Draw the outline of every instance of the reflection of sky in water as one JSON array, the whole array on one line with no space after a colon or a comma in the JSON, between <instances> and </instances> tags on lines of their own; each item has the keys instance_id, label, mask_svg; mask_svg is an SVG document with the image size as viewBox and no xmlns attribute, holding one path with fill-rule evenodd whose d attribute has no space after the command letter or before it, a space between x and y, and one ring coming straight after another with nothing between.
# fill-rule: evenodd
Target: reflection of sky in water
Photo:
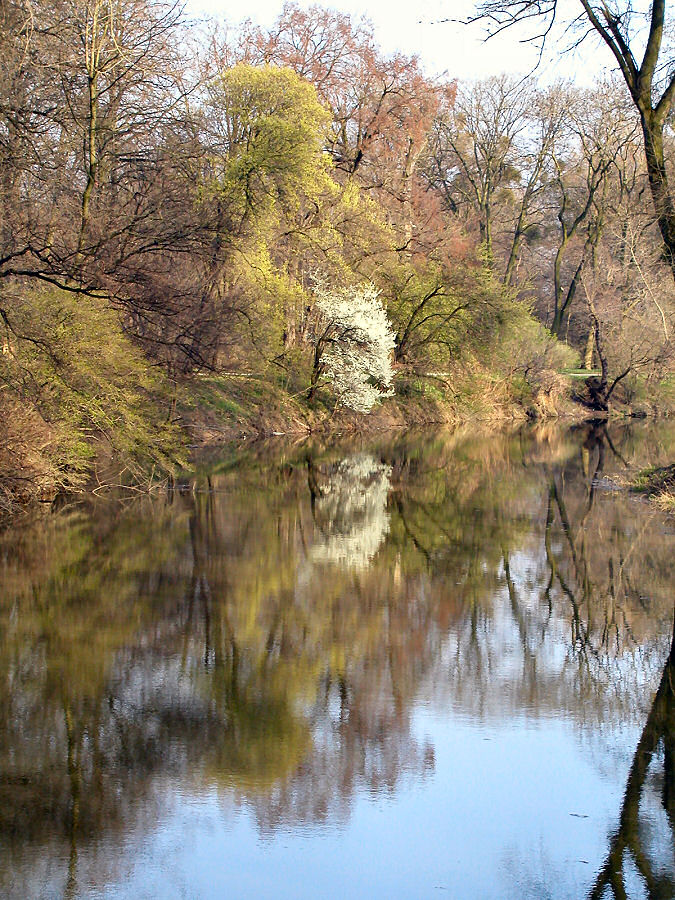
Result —
<instances>
[{"instance_id":1,"label":"reflection of sky in water","mask_svg":"<svg viewBox=\"0 0 675 900\"><path fill-rule=\"evenodd\" d=\"M284 828L262 837L248 809L224 812L221 799L213 792L199 797L176 794L168 815L151 835L124 849L128 860L106 891L89 895L114 898L274 898L282 896L300 900L359 897L414 898L438 897L527 900L578 900L604 858L606 835L614 825L630 760L627 753L611 779L603 777L581 752L577 736L567 723L555 719L532 725L523 720L492 727L421 707L413 722L418 739L431 741L436 748L436 773L423 783L402 785L394 795L356 796L347 823Z\"/></svg>"},{"instance_id":2,"label":"reflection of sky in water","mask_svg":"<svg viewBox=\"0 0 675 900\"><path fill-rule=\"evenodd\" d=\"M544 538L551 473L523 466L527 479L501 497L499 478L481 494L482 461L455 478L452 461L362 452L285 469L273 504L266 483L198 499L186 494L172 511L178 540L163 569L141 556L127 583L127 599L95 614L99 581L90 581L72 622L102 632L124 604L139 598L139 620L120 618L120 639L111 637L106 669L78 670L87 648L76 643L73 664L60 667L59 640L67 650L68 619L25 618L31 665L13 669L16 728L0 747L2 753L26 752L25 777L61 789L62 819L68 819L69 775L61 690L39 680L55 646L54 671L72 679L72 718L82 723L74 754L83 760L83 790L93 791L92 833L81 823L76 854L68 845L67 828L34 841L24 859L17 853L11 897L182 898L493 898L501 900L583 898L606 858L609 838L617 826L628 772L668 653L672 556L643 504L632 508L624 496L600 496L585 523L595 594L584 597L561 525L550 534L549 548L577 597L553 584ZM640 802L642 844L658 873L674 873L672 831L662 806L663 752L653 760ZM576 528L586 508L586 483L571 463L558 481ZM49 732L26 721L31 711L56 723L45 763L35 737ZM579 604L591 638L586 648L571 639L572 603ZM95 819L100 777L102 799L121 809L116 826ZM632 861L623 866L628 897L646 897ZM621 641L601 641L606 610L620 622ZM621 559L617 597L607 602L612 559ZM76 875L77 889L66 889L69 865ZM57 595L75 588L69 573ZM653 606L643 605L642 590L653 593ZM622 525L642 515L640 527ZM397 494L386 507L392 480Z\"/></svg>"},{"instance_id":3,"label":"reflection of sky in water","mask_svg":"<svg viewBox=\"0 0 675 900\"><path fill-rule=\"evenodd\" d=\"M389 517L386 511L387 498L390 487L391 466L380 463L367 453L360 453L344 458L320 484L321 492L315 503L315 516L319 529L310 553L311 560L320 563L330 563L356 569L368 566L380 547L389 530Z\"/></svg>"},{"instance_id":4,"label":"reflection of sky in water","mask_svg":"<svg viewBox=\"0 0 675 900\"><path fill-rule=\"evenodd\" d=\"M427 678L426 690L436 703L446 702L468 714L484 718L505 719L525 711L532 717L570 715L582 726L617 726L622 716L628 721L647 714L653 684L658 683L670 641L670 634L657 635L651 642L636 644L628 640L616 651L611 642L600 653L594 645L585 648L571 645L569 611L565 606L549 609L541 600L549 579L543 550L509 554L509 573L514 588L512 596L505 584L493 593L488 615L480 616L469 640L467 621L447 634L434 665ZM505 571L502 564L501 575L505 581Z\"/></svg>"}]
</instances>

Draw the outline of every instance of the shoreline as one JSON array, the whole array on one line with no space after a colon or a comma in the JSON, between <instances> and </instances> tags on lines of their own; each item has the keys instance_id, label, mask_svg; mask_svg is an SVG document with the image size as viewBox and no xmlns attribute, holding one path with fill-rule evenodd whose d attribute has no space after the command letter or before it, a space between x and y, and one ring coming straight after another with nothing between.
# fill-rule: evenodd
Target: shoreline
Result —
<instances>
[{"instance_id":1,"label":"shoreline","mask_svg":"<svg viewBox=\"0 0 675 900\"><path fill-rule=\"evenodd\" d=\"M558 423L571 426L593 421L622 422L645 419L654 420L669 418L671 411L651 404L637 408L619 407L606 413L594 412L572 398L568 393L558 392L553 400L532 397L526 405L506 393L501 396L472 394L450 399L436 391L421 391L412 396L400 393L387 399L367 414L331 409L327 397L312 406L274 385L257 379L252 391L250 384L242 391L242 378L209 377L182 385L174 422L184 435L187 458L165 475L170 478L184 471L193 471L199 456L213 454L221 448L231 447L239 450L273 438L305 439L360 435L371 436L397 430L446 428L452 430L474 427L478 430L522 427L527 424ZM99 462L93 465L86 483L76 489L65 490L57 485L35 485L33 490L11 496L0 517L0 528L5 530L41 508L45 511L65 496L88 495L122 486L118 475L126 470L123 461L109 457L101 444ZM129 489L149 493L165 481L150 476L147 482L136 479ZM154 473L157 462L148 461L147 471ZM110 474L110 480L101 481L101 471ZM624 488L633 489L629 483Z\"/></svg>"}]
</instances>

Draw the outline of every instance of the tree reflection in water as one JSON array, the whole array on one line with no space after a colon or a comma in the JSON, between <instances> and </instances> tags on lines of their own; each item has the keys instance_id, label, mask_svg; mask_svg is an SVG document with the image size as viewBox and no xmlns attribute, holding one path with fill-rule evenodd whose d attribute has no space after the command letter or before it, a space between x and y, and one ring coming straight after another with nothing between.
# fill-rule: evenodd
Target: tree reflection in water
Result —
<instances>
[{"instance_id":1,"label":"tree reflection in water","mask_svg":"<svg viewBox=\"0 0 675 900\"><path fill-rule=\"evenodd\" d=\"M671 847L675 836L675 622L671 647L651 708L634 755L627 782L617 830L611 838L607 858L589 895L590 900L599 900L610 895L619 900L629 897L625 884L625 867L632 862L642 879L650 900L671 900L675 895L675 876L672 865L668 866L661 852L660 835L650 831L649 824L641 815L642 808L650 793L658 793L660 802L667 818Z\"/></svg>"},{"instance_id":2,"label":"tree reflection in water","mask_svg":"<svg viewBox=\"0 0 675 900\"><path fill-rule=\"evenodd\" d=\"M320 537L312 546L311 557L313 561L332 563L353 568L366 568L379 549L389 530L389 517L386 510L390 484L391 467L379 462L368 453L357 453L347 457L323 471L308 458L308 484L311 493L313 518L319 529Z\"/></svg>"},{"instance_id":3,"label":"tree reflection in water","mask_svg":"<svg viewBox=\"0 0 675 900\"><path fill-rule=\"evenodd\" d=\"M656 463L662 447L649 435L641 442L628 430L610 434L601 424L576 433L550 428L504 435L403 436L371 446L305 447L250 455L166 498L119 509L101 502L92 511L63 511L49 523L0 538L0 718L0 832L9 860L0 890L22 897L54 877L55 893L75 894L83 879L102 884L117 876L120 841L132 846L161 822L175 786L194 796L215 790L226 805L244 805L262 832L306 824L347 820L357 795L394 795L405 779L426 779L434 770L434 747L416 736L412 718L421 698L464 711L474 718L562 715L595 733L637 717L672 615L672 554L660 519L630 499L605 492L603 478L632 459ZM640 799L654 789L660 747L665 745L663 795L673 828L672 652L631 770L620 825L592 896L621 893L621 862L628 850L654 897L668 896L670 871L649 856L650 837L639 823Z\"/></svg>"}]
</instances>

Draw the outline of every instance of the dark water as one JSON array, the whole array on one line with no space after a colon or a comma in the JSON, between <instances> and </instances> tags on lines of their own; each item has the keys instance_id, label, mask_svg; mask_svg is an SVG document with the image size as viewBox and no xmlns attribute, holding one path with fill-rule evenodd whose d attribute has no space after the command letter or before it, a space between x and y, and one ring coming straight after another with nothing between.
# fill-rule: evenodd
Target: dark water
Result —
<instances>
[{"instance_id":1,"label":"dark water","mask_svg":"<svg viewBox=\"0 0 675 900\"><path fill-rule=\"evenodd\" d=\"M675 897L675 653L669 663L673 633L674 525L646 504L614 488L608 476L673 456L675 430L671 428L544 428L512 434L396 435L368 443L260 447L243 456L210 462L194 483L151 498L102 498L52 514L47 521L0 537L0 896L15 898L576 898Z\"/></svg>"}]
</instances>

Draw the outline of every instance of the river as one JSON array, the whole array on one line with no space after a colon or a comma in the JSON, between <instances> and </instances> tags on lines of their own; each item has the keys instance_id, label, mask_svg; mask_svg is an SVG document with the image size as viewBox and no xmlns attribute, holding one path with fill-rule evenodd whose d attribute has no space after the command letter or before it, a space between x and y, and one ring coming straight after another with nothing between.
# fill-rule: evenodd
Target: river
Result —
<instances>
[{"instance_id":1,"label":"river","mask_svg":"<svg viewBox=\"0 0 675 900\"><path fill-rule=\"evenodd\" d=\"M616 485L616 478L635 467L673 460L675 424L596 425L572 427L552 424L512 431L407 432L318 443L269 443L204 458L195 477L147 496L124 490L74 502L0 536L0 896L11 898L442 898L671 898L675 896L675 655L673 648L674 521Z\"/></svg>"}]
</instances>

